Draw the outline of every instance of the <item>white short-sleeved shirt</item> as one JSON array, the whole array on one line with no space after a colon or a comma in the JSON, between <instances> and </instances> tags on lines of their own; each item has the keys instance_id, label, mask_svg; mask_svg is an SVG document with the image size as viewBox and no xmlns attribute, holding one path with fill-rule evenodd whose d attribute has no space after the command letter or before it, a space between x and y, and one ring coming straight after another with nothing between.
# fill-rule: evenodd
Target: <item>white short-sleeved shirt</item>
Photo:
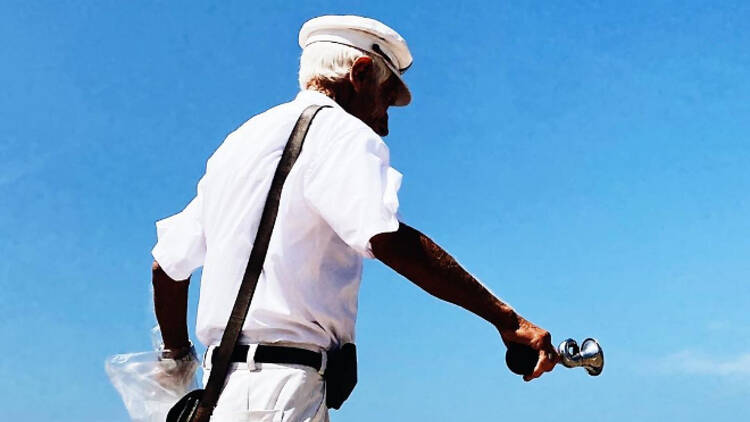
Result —
<instances>
[{"instance_id":1,"label":"white short-sleeved shirt","mask_svg":"<svg viewBox=\"0 0 750 422\"><path fill-rule=\"evenodd\" d=\"M363 257L373 257L369 241L375 234L397 231L398 190L403 176L389 165L389 151L382 139L360 120L347 113L330 98L315 91L301 91L294 101L277 106L252 118L228 136L208 161L206 172L198 184L196 197L179 213L156 223L158 241L151 254L169 276L176 280L186 280L195 269L203 266L196 331L199 340L206 345L218 344L229 317L252 247L272 177L294 124L305 107L314 104L333 106L321 110L313 121L300 154L283 187L278 214L264 265L242 334L241 343L280 343L300 344L325 349L353 341Z\"/></svg>"}]
</instances>

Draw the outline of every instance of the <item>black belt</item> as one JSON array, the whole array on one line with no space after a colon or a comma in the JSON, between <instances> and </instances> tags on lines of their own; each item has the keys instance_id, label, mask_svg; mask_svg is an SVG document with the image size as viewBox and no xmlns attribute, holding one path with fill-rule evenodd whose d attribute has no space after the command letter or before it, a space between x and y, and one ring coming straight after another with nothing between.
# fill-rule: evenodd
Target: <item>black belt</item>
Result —
<instances>
[{"instance_id":1,"label":"black belt","mask_svg":"<svg viewBox=\"0 0 750 422\"><path fill-rule=\"evenodd\" d=\"M322 357L320 353L304 349L290 347L266 345L258 345L254 358L255 362L263 363L286 364L297 364L311 367L319 371L321 367ZM249 345L237 345L231 355L230 362L247 362L247 356L249 349ZM213 366L217 353L212 353L211 361Z\"/></svg>"}]
</instances>

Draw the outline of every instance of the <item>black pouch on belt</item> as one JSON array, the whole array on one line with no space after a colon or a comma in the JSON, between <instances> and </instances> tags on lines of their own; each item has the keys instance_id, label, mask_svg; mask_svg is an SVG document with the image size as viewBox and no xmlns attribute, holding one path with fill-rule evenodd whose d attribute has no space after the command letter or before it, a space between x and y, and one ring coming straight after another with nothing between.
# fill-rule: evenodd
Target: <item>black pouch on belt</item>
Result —
<instances>
[{"instance_id":1,"label":"black pouch on belt","mask_svg":"<svg viewBox=\"0 0 750 422\"><path fill-rule=\"evenodd\" d=\"M324 377L326 384L326 404L328 408L339 409L352 392L357 382L357 368L356 347L353 343L348 343L335 350L327 352L327 362Z\"/></svg>"}]
</instances>

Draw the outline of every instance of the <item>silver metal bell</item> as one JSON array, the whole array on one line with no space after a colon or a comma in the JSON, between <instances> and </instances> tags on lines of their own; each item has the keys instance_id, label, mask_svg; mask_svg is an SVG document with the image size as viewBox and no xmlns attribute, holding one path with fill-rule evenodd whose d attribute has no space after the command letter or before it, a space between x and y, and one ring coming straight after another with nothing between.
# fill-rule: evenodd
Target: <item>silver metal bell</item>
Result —
<instances>
[{"instance_id":1,"label":"silver metal bell","mask_svg":"<svg viewBox=\"0 0 750 422\"><path fill-rule=\"evenodd\" d=\"M584 367L591 376L597 376L602 372L604 364L604 356L603 351L596 339L590 338L586 338L579 349L578 345L574 339L568 339L562 342L558 347L558 352L561 358L560 362L565 366L569 368L578 367Z\"/></svg>"}]
</instances>

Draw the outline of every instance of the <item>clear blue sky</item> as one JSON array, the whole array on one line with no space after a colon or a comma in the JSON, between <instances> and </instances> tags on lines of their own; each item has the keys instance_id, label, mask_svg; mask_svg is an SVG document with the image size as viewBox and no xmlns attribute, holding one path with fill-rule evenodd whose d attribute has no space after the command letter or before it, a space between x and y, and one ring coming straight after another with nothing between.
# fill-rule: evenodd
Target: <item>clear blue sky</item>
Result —
<instances>
[{"instance_id":1,"label":"clear blue sky","mask_svg":"<svg viewBox=\"0 0 750 422\"><path fill-rule=\"evenodd\" d=\"M343 410L332 414L333 421L428 420L545 420L564 417L610 421L653 420L737 420L750 415L750 243L750 7L747 2L686 1L438 2L308 2L189 4L182 2L2 2L0 6L0 278L0 394L4 419L28 421L126 421L128 415L102 369L105 356L148 349L151 324L150 251L155 239L154 221L180 210L191 197L207 158L229 132L253 115L296 95L297 31L306 19L325 13L354 13L379 18L405 35L416 62L406 76L415 98L410 107L392 110L390 143L393 165L405 175L400 196L404 220L430 234L470 270L527 317L550 330L555 342L597 336L606 351L607 365L601 378L562 368L528 385L504 369L504 348L491 326L464 311L433 299L377 262L366 263L357 330L360 353L360 384ZM194 326L195 294L189 323Z\"/></svg>"}]
</instances>

